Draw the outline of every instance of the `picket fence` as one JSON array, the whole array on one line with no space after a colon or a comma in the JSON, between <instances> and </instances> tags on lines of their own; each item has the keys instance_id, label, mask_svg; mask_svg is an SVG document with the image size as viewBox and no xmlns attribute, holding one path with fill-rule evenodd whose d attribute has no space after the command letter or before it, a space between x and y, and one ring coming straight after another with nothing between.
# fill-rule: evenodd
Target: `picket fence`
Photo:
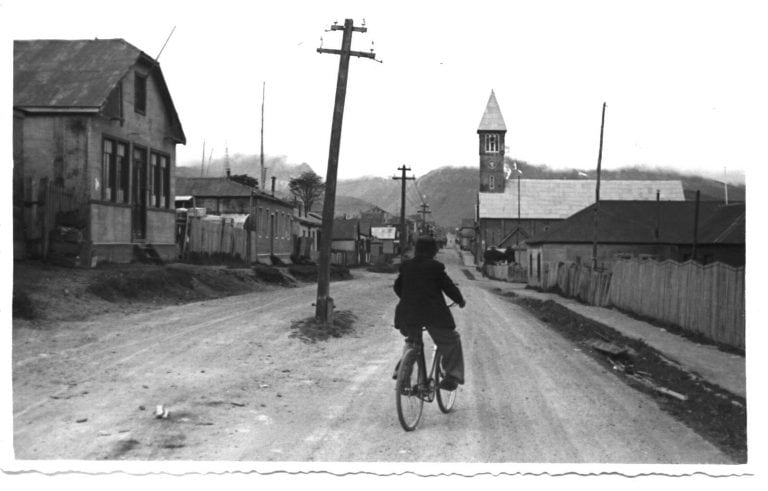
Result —
<instances>
[{"instance_id":1,"label":"picket fence","mask_svg":"<svg viewBox=\"0 0 768 491\"><path fill-rule=\"evenodd\" d=\"M720 263L702 265L691 261L684 263L629 260L622 260L614 264L609 296L611 304L616 307L678 326L686 330L700 334L712 340L742 349L745 349L745 267L736 268Z\"/></svg>"},{"instance_id":2,"label":"picket fence","mask_svg":"<svg viewBox=\"0 0 768 491\"><path fill-rule=\"evenodd\" d=\"M234 227L232 222L227 220L206 220L198 218L190 219L188 244L185 251L207 254L224 254L243 259L249 259L248 250L248 233L255 234L254 232L249 232L241 228Z\"/></svg>"},{"instance_id":3,"label":"picket fence","mask_svg":"<svg viewBox=\"0 0 768 491\"><path fill-rule=\"evenodd\" d=\"M577 299L591 305L606 307L611 306L662 322L677 326L690 332L700 334L711 340L741 349L745 348L745 308L744 267L736 268L720 263L705 265L693 262L679 263L670 260L661 262L632 259L616 261L610 271L594 271L589 266L573 263L547 263L543 265L540 286L543 291L556 291L564 296Z\"/></svg>"}]
</instances>

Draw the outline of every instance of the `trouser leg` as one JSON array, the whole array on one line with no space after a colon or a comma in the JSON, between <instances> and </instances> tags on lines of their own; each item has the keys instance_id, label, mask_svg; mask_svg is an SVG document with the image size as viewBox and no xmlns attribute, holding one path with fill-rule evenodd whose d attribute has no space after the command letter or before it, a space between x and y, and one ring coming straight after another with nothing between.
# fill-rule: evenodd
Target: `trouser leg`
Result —
<instances>
[{"instance_id":1,"label":"trouser leg","mask_svg":"<svg viewBox=\"0 0 768 491\"><path fill-rule=\"evenodd\" d=\"M454 329L429 328L428 330L431 337L443 357L443 366L447 375L451 376L460 384L464 384L464 367L463 354L461 340L459 333Z\"/></svg>"}]
</instances>

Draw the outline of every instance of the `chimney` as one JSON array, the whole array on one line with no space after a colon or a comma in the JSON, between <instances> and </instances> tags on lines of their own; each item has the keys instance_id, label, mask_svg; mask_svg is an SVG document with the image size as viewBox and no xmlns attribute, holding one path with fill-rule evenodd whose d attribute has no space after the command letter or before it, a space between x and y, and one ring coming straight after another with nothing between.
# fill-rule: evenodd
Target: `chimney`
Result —
<instances>
[{"instance_id":1,"label":"chimney","mask_svg":"<svg viewBox=\"0 0 768 491\"><path fill-rule=\"evenodd\" d=\"M276 177L274 176L271 177L272 182L271 189L271 194L274 198L275 190L275 183Z\"/></svg>"}]
</instances>

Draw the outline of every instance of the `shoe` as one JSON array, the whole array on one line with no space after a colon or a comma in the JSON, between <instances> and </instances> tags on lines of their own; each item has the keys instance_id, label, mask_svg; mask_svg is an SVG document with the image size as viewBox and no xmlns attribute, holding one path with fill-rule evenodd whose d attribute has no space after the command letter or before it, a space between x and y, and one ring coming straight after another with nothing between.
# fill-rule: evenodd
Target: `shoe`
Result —
<instances>
[{"instance_id":1,"label":"shoe","mask_svg":"<svg viewBox=\"0 0 768 491\"><path fill-rule=\"evenodd\" d=\"M449 391L454 391L457 389L458 385L457 381L451 377L447 377L439 382L439 389Z\"/></svg>"}]
</instances>

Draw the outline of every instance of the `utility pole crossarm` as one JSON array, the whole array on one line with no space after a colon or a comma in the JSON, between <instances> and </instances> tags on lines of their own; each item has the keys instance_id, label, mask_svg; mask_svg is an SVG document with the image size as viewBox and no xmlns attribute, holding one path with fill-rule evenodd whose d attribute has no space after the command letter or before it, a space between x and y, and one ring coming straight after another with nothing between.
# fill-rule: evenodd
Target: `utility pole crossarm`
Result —
<instances>
[{"instance_id":1,"label":"utility pole crossarm","mask_svg":"<svg viewBox=\"0 0 768 491\"><path fill-rule=\"evenodd\" d=\"M371 52L364 52L354 51L342 52L342 50L334 49L318 48L317 51L319 53L324 53L335 54L340 55L344 53L350 56L364 57L365 58L375 59L375 53Z\"/></svg>"}]
</instances>

